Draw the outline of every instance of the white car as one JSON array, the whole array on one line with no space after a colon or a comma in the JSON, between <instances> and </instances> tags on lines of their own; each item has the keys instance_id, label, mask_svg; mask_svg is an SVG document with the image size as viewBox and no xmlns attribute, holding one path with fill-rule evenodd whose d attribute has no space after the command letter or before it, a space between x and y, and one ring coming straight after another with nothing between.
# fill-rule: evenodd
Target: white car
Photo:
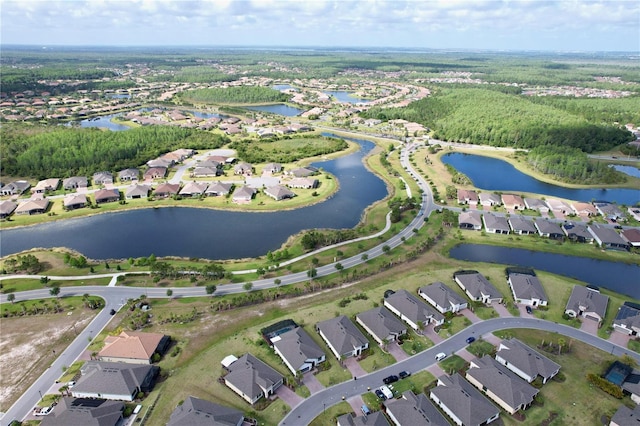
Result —
<instances>
[{"instance_id":1,"label":"white car","mask_svg":"<svg viewBox=\"0 0 640 426\"><path fill-rule=\"evenodd\" d=\"M48 415L52 411L53 407L50 406L39 409L36 409L36 411L34 413L35 416L44 416Z\"/></svg>"},{"instance_id":2,"label":"white car","mask_svg":"<svg viewBox=\"0 0 640 426\"><path fill-rule=\"evenodd\" d=\"M441 352L442 353L438 353L435 357L436 361L438 361L438 362L446 358L447 355L445 353Z\"/></svg>"}]
</instances>

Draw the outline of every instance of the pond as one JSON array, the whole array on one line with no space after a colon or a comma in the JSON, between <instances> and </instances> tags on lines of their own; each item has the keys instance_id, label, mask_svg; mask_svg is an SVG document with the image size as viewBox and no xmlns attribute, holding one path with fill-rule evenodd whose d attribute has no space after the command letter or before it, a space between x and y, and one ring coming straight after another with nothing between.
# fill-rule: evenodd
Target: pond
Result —
<instances>
[{"instance_id":1,"label":"pond","mask_svg":"<svg viewBox=\"0 0 640 426\"><path fill-rule=\"evenodd\" d=\"M291 117L296 116L305 111L304 110L283 104L275 104L271 105L249 106L243 108L254 111L266 112Z\"/></svg>"},{"instance_id":2,"label":"pond","mask_svg":"<svg viewBox=\"0 0 640 426\"><path fill-rule=\"evenodd\" d=\"M324 91L324 93L335 98L340 102L356 104L357 103L367 103L372 102L367 99L359 98L352 96L351 92L343 91Z\"/></svg>"},{"instance_id":3,"label":"pond","mask_svg":"<svg viewBox=\"0 0 640 426\"><path fill-rule=\"evenodd\" d=\"M342 229L355 227L359 222L364 210L369 206L387 195L387 188L383 181L364 167L363 158L375 146L371 141L355 140L361 147L360 151L336 159L312 164L332 174L339 180L340 188L332 197L321 203L293 210L264 213L221 211L217 210L181 207L133 210L68 220L15 229L0 230L0 257L36 247L68 247L94 259L106 259L150 256L153 252L156 256L173 256L215 259L234 259L260 256L277 249L291 236L305 229L322 228Z\"/></svg>"},{"instance_id":4,"label":"pond","mask_svg":"<svg viewBox=\"0 0 640 426\"><path fill-rule=\"evenodd\" d=\"M610 167L611 167L618 171L626 174L630 176L640 178L640 170L636 167L624 165L610 165Z\"/></svg>"},{"instance_id":5,"label":"pond","mask_svg":"<svg viewBox=\"0 0 640 426\"><path fill-rule=\"evenodd\" d=\"M640 265L608 261L576 256L572 256L514 248L477 244L460 244L450 250L449 255L454 259L467 261L496 263L513 266L529 267L573 278L595 286L602 287L627 295L636 299L640 299Z\"/></svg>"},{"instance_id":6,"label":"pond","mask_svg":"<svg viewBox=\"0 0 640 426\"><path fill-rule=\"evenodd\" d=\"M92 118L84 119L78 122L74 122L82 128L98 128L107 129L113 131L123 131L131 129L129 126L112 121L113 118L118 117L123 115L121 112L116 114L111 114ZM66 124L71 126L75 123L70 122Z\"/></svg>"},{"instance_id":7,"label":"pond","mask_svg":"<svg viewBox=\"0 0 640 426\"><path fill-rule=\"evenodd\" d=\"M278 84L271 87L275 90L282 91L289 90L294 89L292 90L297 90L296 88L290 85L286 84Z\"/></svg>"},{"instance_id":8,"label":"pond","mask_svg":"<svg viewBox=\"0 0 640 426\"><path fill-rule=\"evenodd\" d=\"M443 156L441 161L452 166L457 170L470 178L474 186L481 189L493 191L502 191L525 192L586 202L590 202L594 200L603 200L628 205L634 205L640 201L640 192L636 189L619 188L595 189L579 189L563 187L543 182L521 172L508 162L494 158L478 155L458 153L451 153Z\"/></svg>"}]
</instances>

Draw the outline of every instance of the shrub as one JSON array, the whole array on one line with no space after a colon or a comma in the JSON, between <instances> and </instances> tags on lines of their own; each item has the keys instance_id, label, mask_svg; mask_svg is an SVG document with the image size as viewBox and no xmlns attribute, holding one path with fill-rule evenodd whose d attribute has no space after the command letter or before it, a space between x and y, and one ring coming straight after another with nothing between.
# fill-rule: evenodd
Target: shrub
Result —
<instances>
[{"instance_id":1,"label":"shrub","mask_svg":"<svg viewBox=\"0 0 640 426\"><path fill-rule=\"evenodd\" d=\"M588 373L586 377L589 382L595 385L605 392L613 396L618 399L622 399L624 395L621 387L620 387L597 375L592 373Z\"/></svg>"}]
</instances>

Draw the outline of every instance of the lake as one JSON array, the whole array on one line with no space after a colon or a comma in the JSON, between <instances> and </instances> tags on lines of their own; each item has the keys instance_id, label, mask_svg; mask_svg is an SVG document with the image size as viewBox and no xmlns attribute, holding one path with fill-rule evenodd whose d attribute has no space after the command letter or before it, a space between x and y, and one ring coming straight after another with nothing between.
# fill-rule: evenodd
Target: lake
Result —
<instances>
[{"instance_id":1,"label":"lake","mask_svg":"<svg viewBox=\"0 0 640 426\"><path fill-rule=\"evenodd\" d=\"M619 188L601 189L579 189L562 187L540 181L518 170L508 162L494 158L478 155L458 153L451 153L443 156L442 161L469 177L477 188L493 191L502 191L525 192L586 202L590 202L594 200L603 200L628 205L634 205L640 201L640 191L636 189Z\"/></svg>"},{"instance_id":2,"label":"lake","mask_svg":"<svg viewBox=\"0 0 640 426\"><path fill-rule=\"evenodd\" d=\"M371 102L370 100L354 97L350 92L344 91L324 91L324 93L337 99L339 102L356 104L357 103L367 103Z\"/></svg>"},{"instance_id":3,"label":"lake","mask_svg":"<svg viewBox=\"0 0 640 426\"><path fill-rule=\"evenodd\" d=\"M611 167L618 171L626 174L630 176L640 178L640 170L636 167L624 165L610 165L610 167Z\"/></svg>"},{"instance_id":4,"label":"lake","mask_svg":"<svg viewBox=\"0 0 640 426\"><path fill-rule=\"evenodd\" d=\"M306 229L321 228L342 229L355 227L359 223L364 209L387 195L387 188L383 181L364 167L363 158L375 145L370 141L355 140L362 147L358 152L336 159L312 164L332 174L339 180L340 188L331 198L318 204L293 210L274 212L238 212L180 207L134 210L99 215L0 231L0 257L36 247L69 247L92 259L109 259L148 256L153 253L157 256L173 256L215 259L234 259L260 256L277 249L292 235Z\"/></svg>"},{"instance_id":5,"label":"lake","mask_svg":"<svg viewBox=\"0 0 640 426\"><path fill-rule=\"evenodd\" d=\"M476 244L460 244L450 250L449 255L455 259L476 262L483 262L496 263L513 266L529 267L573 278L595 286L602 287L627 295L636 299L640 299L640 265L600 260L583 257L572 256L513 248Z\"/></svg>"},{"instance_id":6,"label":"lake","mask_svg":"<svg viewBox=\"0 0 640 426\"><path fill-rule=\"evenodd\" d=\"M79 126L83 128L101 128L108 129L114 131L120 131L129 130L130 127L119 123L113 122L112 119L123 115L121 112L116 114L112 114L91 118L86 119L79 121ZM73 124L69 123L67 124L70 126Z\"/></svg>"},{"instance_id":7,"label":"lake","mask_svg":"<svg viewBox=\"0 0 640 426\"><path fill-rule=\"evenodd\" d=\"M271 87L275 90L281 91L288 90L292 89L297 91L298 89L290 85L286 84L278 84L280 85L275 85Z\"/></svg>"},{"instance_id":8,"label":"lake","mask_svg":"<svg viewBox=\"0 0 640 426\"><path fill-rule=\"evenodd\" d=\"M249 106L243 108L254 111L266 112L291 117L296 116L305 111L305 110L293 107L283 104L275 104L271 105Z\"/></svg>"}]
</instances>

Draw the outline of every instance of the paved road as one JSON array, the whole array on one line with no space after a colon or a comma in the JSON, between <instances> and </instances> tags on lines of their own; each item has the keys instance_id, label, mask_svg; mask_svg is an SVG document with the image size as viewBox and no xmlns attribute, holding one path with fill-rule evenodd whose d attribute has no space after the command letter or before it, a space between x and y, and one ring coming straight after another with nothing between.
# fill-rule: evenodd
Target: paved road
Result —
<instances>
[{"instance_id":1,"label":"paved road","mask_svg":"<svg viewBox=\"0 0 640 426\"><path fill-rule=\"evenodd\" d=\"M432 365L436 362L434 358L437 353L442 352L452 354L466 346L466 338L470 336L480 336L499 330L513 328L527 328L559 333L571 338L582 341L595 347L618 356L628 354L640 362L640 354L633 352L575 328L570 327L538 319L517 318L496 318L474 324L459 333L429 349L398 363L362 377L327 388L308 397L290 411L280 423L280 426L295 426L308 424L326 408L357 395L360 395L383 384L382 379L391 374L397 374L403 370L414 372L420 371Z\"/></svg>"}]
</instances>

